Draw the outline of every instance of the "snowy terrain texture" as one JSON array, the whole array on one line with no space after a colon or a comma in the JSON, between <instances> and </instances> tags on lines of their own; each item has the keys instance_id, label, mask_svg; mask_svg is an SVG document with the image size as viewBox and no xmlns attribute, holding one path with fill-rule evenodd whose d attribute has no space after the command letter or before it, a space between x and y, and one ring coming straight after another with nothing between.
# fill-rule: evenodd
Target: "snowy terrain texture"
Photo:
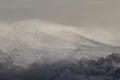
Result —
<instances>
[{"instance_id":1,"label":"snowy terrain texture","mask_svg":"<svg viewBox=\"0 0 120 80\"><path fill-rule=\"evenodd\" d=\"M43 22L36 20L30 20L26 21L22 21L13 23L0 23L0 80L119 80L120 78L120 70L119 65L120 61L119 50L120 52L120 47L111 45L100 41L97 41L86 36L79 32L79 34L77 29L69 26L65 26L65 27L55 24L54 25L50 23ZM98 37L100 36L99 34Z\"/></svg>"}]
</instances>

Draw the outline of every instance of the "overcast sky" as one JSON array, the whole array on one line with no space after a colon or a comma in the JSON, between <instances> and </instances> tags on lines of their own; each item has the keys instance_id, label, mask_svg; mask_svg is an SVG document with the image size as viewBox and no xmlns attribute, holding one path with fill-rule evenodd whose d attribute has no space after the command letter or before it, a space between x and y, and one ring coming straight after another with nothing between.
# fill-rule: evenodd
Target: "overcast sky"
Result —
<instances>
[{"instance_id":1,"label":"overcast sky","mask_svg":"<svg viewBox=\"0 0 120 80\"><path fill-rule=\"evenodd\" d=\"M90 25L96 25L94 24L101 25L120 25L120 5L120 1L118 0L0 0L0 20L3 21L13 21L27 19L37 19L54 22L62 24L77 26Z\"/></svg>"},{"instance_id":2,"label":"overcast sky","mask_svg":"<svg viewBox=\"0 0 120 80\"><path fill-rule=\"evenodd\" d=\"M107 41L109 38L113 41L117 41L117 43L115 43L120 45L120 23L120 0L0 0L0 21L3 22L13 22L17 21L33 19L37 19L42 21L46 21L59 24L76 27L85 27L85 28L83 32L85 35L92 36L91 38L99 39L98 38L98 34L100 39L101 40L105 41L104 40L105 37ZM104 35L109 35L110 37L107 39L108 36L106 37ZM88 26L86 27L84 26ZM104 34L102 35L100 34Z\"/></svg>"}]
</instances>

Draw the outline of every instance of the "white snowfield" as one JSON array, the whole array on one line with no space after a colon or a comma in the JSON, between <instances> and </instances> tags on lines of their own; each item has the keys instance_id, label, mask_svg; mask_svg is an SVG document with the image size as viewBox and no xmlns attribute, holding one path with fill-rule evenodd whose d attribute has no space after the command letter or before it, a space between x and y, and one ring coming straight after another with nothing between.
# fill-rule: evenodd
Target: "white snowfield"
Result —
<instances>
[{"instance_id":1,"label":"white snowfield","mask_svg":"<svg viewBox=\"0 0 120 80\"><path fill-rule=\"evenodd\" d=\"M84 57L87 58L94 58L102 56L106 56L114 52L119 52L120 47L111 46L108 44L102 43L98 41L90 39L82 34L78 33L78 32L77 28L75 28L67 26L60 26L60 25L43 22L36 20L27 20L29 21L24 21L13 23L1 23L0 26L0 50L1 50L7 55L5 56L10 56L13 60L15 65L26 66L33 63L38 61L41 64L49 64L65 60L71 62L77 61ZM5 55L1 54L0 53L1 57L0 56L1 60ZM100 35L96 36L99 37ZM102 36L104 36L103 34Z\"/></svg>"}]
</instances>

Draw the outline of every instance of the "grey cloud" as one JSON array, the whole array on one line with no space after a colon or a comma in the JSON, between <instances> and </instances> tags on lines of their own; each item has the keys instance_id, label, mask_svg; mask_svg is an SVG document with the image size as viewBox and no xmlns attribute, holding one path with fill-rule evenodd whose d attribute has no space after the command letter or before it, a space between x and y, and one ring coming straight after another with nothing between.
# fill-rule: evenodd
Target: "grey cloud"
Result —
<instances>
[{"instance_id":1,"label":"grey cloud","mask_svg":"<svg viewBox=\"0 0 120 80\"><path fill-rule=\"evenodd\" d=\"M46 21L54 22L56 23L68 25L75 26L93 25L103 25L107 26L111 25L115 26L119 26L120 24L119 22L120 18L119 1L117 0L81 0L33 0L0 0L0 12L1 12L0 16L0 20L3 21L13 21L27 19L38 19Z\"/></svg>"}]
</instances>

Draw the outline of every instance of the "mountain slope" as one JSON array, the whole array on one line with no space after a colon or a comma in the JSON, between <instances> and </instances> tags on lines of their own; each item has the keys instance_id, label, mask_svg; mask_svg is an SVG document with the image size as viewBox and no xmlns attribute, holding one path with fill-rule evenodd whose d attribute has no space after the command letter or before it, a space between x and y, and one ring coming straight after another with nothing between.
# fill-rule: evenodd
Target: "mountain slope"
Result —
<instances>
[{"instance_id":1,"label":"mountain slope","mask_svg":"<svg viewBox=\"0 0 120 80\"><path fill-rule=\"evenodd\" d=\"M60 38L61 39L65 40L66 42L74 44L80 46L78 47L82 46L95 47L111 47L109 45L98 42L90 39L78 34L71 31L60 31L62 32L58 32L54 35Z\"/></svg>"}]
</instances>

